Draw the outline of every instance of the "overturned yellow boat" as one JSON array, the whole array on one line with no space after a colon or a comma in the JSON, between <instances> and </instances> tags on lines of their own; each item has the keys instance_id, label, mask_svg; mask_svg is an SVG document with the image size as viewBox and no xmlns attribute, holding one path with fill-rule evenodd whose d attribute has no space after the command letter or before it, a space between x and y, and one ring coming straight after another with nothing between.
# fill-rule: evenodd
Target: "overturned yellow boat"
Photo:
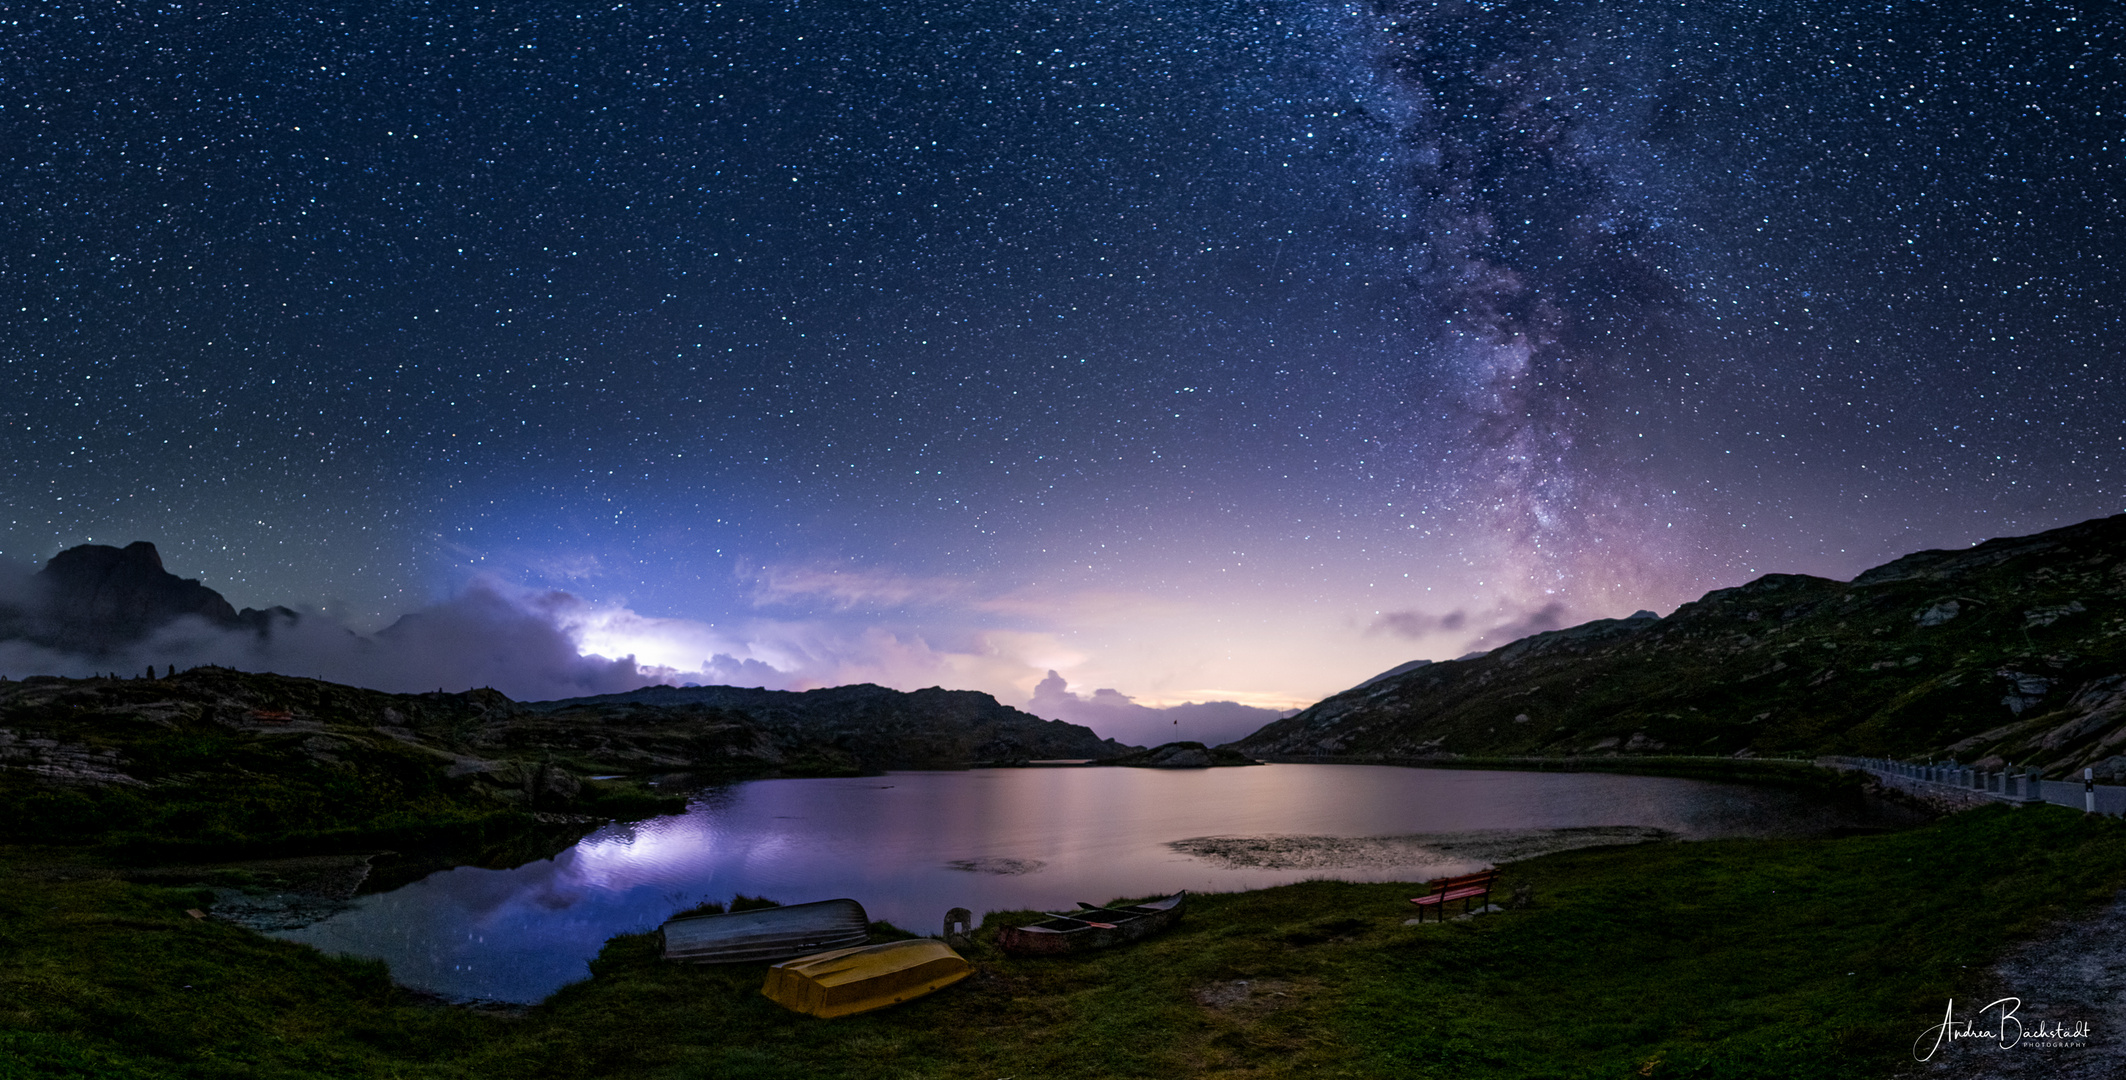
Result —
<instances>
[{"instance_id":1,"label":"overturned yellow boat","mask_svg":"<svg viewBox=\"0 0 2126 1080\"><path fill-rule=\"evenodd\" d=\"M835 950L794 959L771 967L761 991L766 997L794 1011L825 1018L855 1014L911 1000L963 979L973 973L973 966L942 941L919 939Z\"/></svg>"}]
</instances>

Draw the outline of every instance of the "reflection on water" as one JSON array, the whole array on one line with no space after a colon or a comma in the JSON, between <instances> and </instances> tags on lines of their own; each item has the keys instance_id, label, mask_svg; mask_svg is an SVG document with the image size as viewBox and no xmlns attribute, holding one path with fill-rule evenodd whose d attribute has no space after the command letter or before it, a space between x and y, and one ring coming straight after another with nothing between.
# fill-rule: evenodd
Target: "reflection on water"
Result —
<instances>
[{"instance_id":1,"label":"reflection on water","mask_svg":"<svg viewBox=\"0 0 2126 1080\"><path fill-rule=\"evenodd\" d=\"M870 915L922 933L934 933L951 906L982 911L1058 907L1190 890L1230 892L1326 875L1351 880L1402 880L1477 869L1472 865L1281 870L1223 865L1181 853L1168 844L1195 837L1269 834L1362 837L1472 830L1628 825L1662 828L1686 838L1815 834L1843 827L1903 823L1891 808L1790 791L1667 778L1585 773L1462 771L1340 765L1274 765L1179 772L1106 767L897 773L872 778L756 781L705 792L684 815L604 828L554 858L503 871L459 867L360 901L356 909L282 936L333 951L385 959L401 983L455 997L534 1001L587 974L587 963L611 935L648 930L682 907L743 893L796 902L848 896L863 903Z\"/></svg>"}]
</instances>

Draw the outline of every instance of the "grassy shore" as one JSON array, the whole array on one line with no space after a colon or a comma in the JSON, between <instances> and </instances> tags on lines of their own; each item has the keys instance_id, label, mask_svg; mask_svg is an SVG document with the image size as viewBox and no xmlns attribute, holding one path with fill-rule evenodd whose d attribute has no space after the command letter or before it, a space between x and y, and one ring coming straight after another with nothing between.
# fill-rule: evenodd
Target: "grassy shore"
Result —
<instances>
[{"instance_id":1,"label":"grassy shore","mask_svg":"<svg viewBox=\"0 0 2126 1080\"><path fill-rule=\"evenodd\" d=\"M1505 887L1530 886L1533 906L1443 925L1407 926L1409 886L1314 882L1248 893L1199 896L1176 931L1126 950L1076 959L1015 960L989 947L995 929L1027 913L991 913L972 950L977 976L911 1005L831 1022L786 1013L757 995L764 967L694 967L661 963L648 935L613 938L586 980L525 1011L442 1006L393 985L381 964L336 958L186 914L206 893L66 874L20 850L0 858L0 1077L940 1077L1714 1077L1886 1075L1952 996L1966 996L1998 953L2056 920L2088 911L2126 885L2126 826L2052 807L1972 810L1908 832L1810 841L1729 841L1575 850L1508 866Z\"/></svg>"}]
</instances>

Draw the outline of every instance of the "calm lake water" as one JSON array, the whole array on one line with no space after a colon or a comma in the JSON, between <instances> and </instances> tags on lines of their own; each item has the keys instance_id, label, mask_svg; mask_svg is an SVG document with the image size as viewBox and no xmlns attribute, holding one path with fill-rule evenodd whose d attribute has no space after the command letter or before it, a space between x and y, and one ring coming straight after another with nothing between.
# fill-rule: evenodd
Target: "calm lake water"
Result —
<instances>
[{"instance_id":1,"label":"calm lake water","mask_svg":"<svg viewBox=\"0 0 2126 1080\"><path fill-rule=\"evenodd\" d=\"M652 929L677 910L740 893L794 902L853 896L872 916L921 933L936 933L946 910L1055 908L1180 891L1239 891L1320 876L1354 880L1411 880L1476 869L1476 864L1275 870L1236 868L1178 852L1168 844L1195 837L1274 835L1365 837L1474 830L1650 825L1689 838L1811 835L1843 827L1905 823L1896 809L1783 790L1668 778L1601 774L1463 771L1339 765L1271 765L1182 771L1117 768L1048 768L896 773L870 778L756 781L703 791L686 814L603 828L554 858L505 871L459 867L359 901L354 909L282 936L324 949L386 960L401 983L453 997L533 1002L588 974L587 963L611 935Z\"/></svg>"}]
</instances>

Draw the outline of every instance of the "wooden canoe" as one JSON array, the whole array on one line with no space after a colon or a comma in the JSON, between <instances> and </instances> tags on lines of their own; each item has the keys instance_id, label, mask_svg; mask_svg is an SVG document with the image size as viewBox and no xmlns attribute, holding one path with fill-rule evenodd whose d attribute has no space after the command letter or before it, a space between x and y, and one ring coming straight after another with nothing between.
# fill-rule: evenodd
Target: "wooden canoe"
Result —
<instances>
[{"instance_id":1,"label":"wooden canoe","mask_svg":"<svg viewBox=\"0 0 2126 1080\"><path fill-rule=\"evenodd\" d=\"M1081 904L1079 911L1057 915L1042 923L1000 930L997 939L998 946L1008 953L1025 956L1055 955L1107 948L1138 940L1164 930L1181 918L1186 892L1143 904L1108 908L1095 908Z\"/></svg>"},{"instance_id":2,"label":"wooden canoe","mask_svg":"<svg viewBox=\"0 0 2126 1080\"><path fill-rule=\"evenodd\" d=\"M703 963L774 962L867 943L870 927L863 907L852 898L712 915L673 918L661 926L664 959Z\"/></svg>"},{"instance_id":3,"label":"wooden canoe","mask_svg":"<svg viewBox=\"0 0 2126 1080\"><path fill-rule=\"evenodd\" d=\"M762 988L763 995L790 1010L828 1019L863 1012L918 998L973 974L973 966L946 944L932 939L915 939L831 951L787 961L770 968Z\"/></svg>"}]
</instances>

